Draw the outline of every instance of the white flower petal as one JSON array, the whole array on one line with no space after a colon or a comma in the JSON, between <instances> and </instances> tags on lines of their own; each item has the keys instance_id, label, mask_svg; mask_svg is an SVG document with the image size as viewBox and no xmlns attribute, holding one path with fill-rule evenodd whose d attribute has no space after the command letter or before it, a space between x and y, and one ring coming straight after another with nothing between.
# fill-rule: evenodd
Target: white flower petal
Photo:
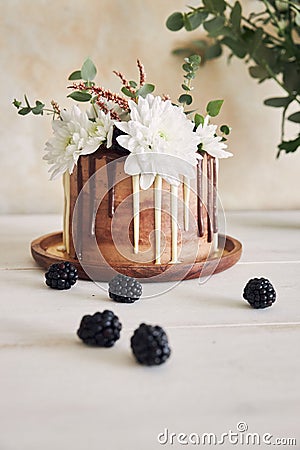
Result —
<instances>
[{"instance_id":1,"label":"white flower petal","mask_svg":"<svg viewBox=\"0 0 300 450\"><path fill-rule=\"evenodd\" d=\"M98 117L92 121L88 118L87 112L82 112L76 104L71 111L63 110L61 114L63 120L59 121L53 121L53 137L48 140L45 150L46 154L43 158L51 165L50 172L52 173L51 178L52 180L67 170L72 173L80 155L86 155L95 152L103 142L107 141L108 146L112 145L113 122L108 114L105 114L98 109Z\"/></svg>"},{"instance_id":2,"label":"white flower petal","mask_svg":"<svg viewBox=\"0 0 300 450\"><path fill-rule=\"evenodd\" d=\"M194 125L185 115L182 107L178 107L174 105L169 101L163 101L161 97L148 94L145 98L139 97L138 103L129 100L130 112L130 120L127 122L119 122L115 125L126 134L117 138L118 143L131 152L126 161L124 171L130 175L139 173L146 176L144 181L142 182L143 186L148 185L157 172L169 180L178 179L180 175L185 175L192 179L195 175L194 167L197 163L198 156L197 149L198 144L201 140L201 136L194 132ZM130 157L136 154L136 160Z\"/></svg>"}]
</instances>

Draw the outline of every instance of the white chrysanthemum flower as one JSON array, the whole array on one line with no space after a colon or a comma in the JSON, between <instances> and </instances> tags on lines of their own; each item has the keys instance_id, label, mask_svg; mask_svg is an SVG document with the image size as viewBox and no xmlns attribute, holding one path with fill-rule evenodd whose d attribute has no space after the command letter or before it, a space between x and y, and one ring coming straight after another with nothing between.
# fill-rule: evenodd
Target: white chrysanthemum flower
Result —
<instances>
[{"instance_id":1,"label":"white chrysanthemum flower","mask_svg":"<svg viewBox=\"0 0 300 450\"><path fill-rule=\"evenodd\" d=\"M200 139L200 143L202 144L202 150L214 157L219 158L227 158L233 156L231 152L225 151L227 145L221 141L223 137L216 135L217 126L209 124L210 117L211 116L207 115L204 120L203 126L201 123L197 128L196 132Z\"/></svg>"},{"instance_id":2,"label":"white chrysanthemum flower","mask_svg":"<svg viewBox=\"0 0 300 450\"><path fill-rule=\"evenodd\" d=\"M86 145L84 151L86 152L83 154L88 154L93 153L95 147L97 149L102 143L106 141L107 148L111 147L112 143L113 129L114 122L111 119L109 114L105 114L103 111L99 110L97 111L98 117L91 124L88 131L89 133L89 137Z\"/></svg>"},{"instance_id":3,"label":"white chrysanthemum flower","mask_svg":"<svg viewBox=\"0 0 300 450\"><path fill-rule=\"evenodd\" d=\"M115 126L127 134L117 137L118 144L132 152L125 161L124 171L131 176L141 174L140 183L142 189L148 189L152 184L157 174L162 176L165 180L172 184L178 184L180 174L190 178L195 178L194 166L198 163L197 146L200 141L199 136L193 131L194 125L185 115L182 107L173 106L170 100L164 101L160 97L149 94L145 98L139 97L137 104L129 99L130 117L129 122L116 122Z\"/></svg>"},{"instance_id":4,"label":"white chrysanthemum flower","mask_svg":"<svg viewBox=\"0 0 300 450\"><path fill-rule=\"evenodd\" d=\"M62 120L55 120L52 124L54 136L47 141L45 150L48 153L42 158L52 165L49 171L51 174L51 180L67 171L71 174L78 160L79 156L90 154L96 151L100 144L106 140L111 146L113 123L110 118L103 113L94 123L89 119L87 113L80 110L77 106L74 106L70 112L64 110L61 113Z\"/></svg>"}]
</instances>

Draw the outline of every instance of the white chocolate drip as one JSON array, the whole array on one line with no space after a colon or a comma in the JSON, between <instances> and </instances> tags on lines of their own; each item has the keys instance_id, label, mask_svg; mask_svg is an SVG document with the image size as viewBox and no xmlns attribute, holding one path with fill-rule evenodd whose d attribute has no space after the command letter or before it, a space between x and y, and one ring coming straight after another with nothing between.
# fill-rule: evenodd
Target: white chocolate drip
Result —
<instances>
[{"instance_id":1,"label":"white chocolate drip","mask_svg":"<svg viewBox=\"0 0 300 450\"><path fill-rule=\"evenodd\" d=\"M215 158L215 168L216 166L215 174L216 178L214 183L215 187L213 188L217 191L215 194L217 194L218 191L218 187L219 169L219 159L217 158ZM213 233L212 246L212 253L217 253L218 251L218 231ZM217 209L218 205L217 200L217 195L216 195L215 196L216 200L216 204L215 206ZM217 216L218 212L218 210L216 213Z\"/></svg>"},{"instance_id":2,"label":"white chocolate drip","mask_svg":"<svg viewBox=\"0 0 300 450\"><path fill-rule=\"evenodd\" d=\"M139 247L139 210L140 196L139 179L139 175L134 175L132 176L133 198L133 233L134 253L138 255Z\"/></svg>"},{"instance_id":3,"label":"white chocolate drip","mask_svg":"<svg viewBox=\"0 0 300 450\"><path fill-rule=\"evenodd\" d=\"M171 185L171 259L170 263L174 264L178 262L178 253L177 242L178 232L177 228L178 206L178 187L173 185Z\"/></svg>"},{"instance_id":4,"label":"white chocolate drip","mask_svg":"<svg viewBox=\"0 0 300 450\"><path fill-rule=\"evenodd\" d=\"M184 177L183 182L183 190L184 210L184 227L185 231L188 231L189 229L189 212L190 192L190 180L186 177Z\"/></svg>"},{"instance_id":5,"label":"white chocolate drip","mask_svg":"<svg viewBox=\"0 0 300 450\"><path fill-rule=\"evenodd\" d=\"M64 198L64 208L63 229L63 244L64 248L69 255L70 249L70 239L69 235L70 215L70 175L68 171L66 171L63 176Z\"/></svg>"},{"instance_id":6,"label":"white chocolate drip","mask_svg":"<svg viewBox=\"0 0 300 450\"><path fill-rule=\"evenodd\" d=\"M161 262L161 215L162 193L162 180L161 176L157 175L155 179L154 203L155 211L155 264L160 264Z\"/></svg>"}]
</instances>

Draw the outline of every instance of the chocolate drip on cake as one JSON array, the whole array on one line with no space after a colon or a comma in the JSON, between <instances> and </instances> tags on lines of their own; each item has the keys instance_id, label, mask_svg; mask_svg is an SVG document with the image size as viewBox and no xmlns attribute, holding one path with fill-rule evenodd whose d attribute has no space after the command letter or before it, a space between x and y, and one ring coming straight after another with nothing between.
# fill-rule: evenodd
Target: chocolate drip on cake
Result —
<instances>
[{"instance_id":1,"label":"chocolate drip on cake","mask_svg":"<svg viewBox=\"0 0 300 450\"><path fill-rule=\"evenodd\" d=\"M218 181L217 179L218 175L217 170L217 163L216 158L212 158L213 170L213 196L213 232L216 233L218 232L218 219L217 200L217 185Z\"/></svg>"},{"instance_id":2,"label":"chocolate drip on cake","mask_svg":"<svg viewBox=\"0 0 300 450\"><path fill-rule=\"evenodd\" d=\"M213 204L212 193L213 195L212 180L211 158L210 155L207 155L207 240L208 242L212 242L212 225L213 207L212 202Z\"/></svg>"},{"instance_id":3,"label":"chocolate drip on cake","mask_svg":"<svg viewBox=\"0 0 300 450\"><path fill-rule=\"evenodd\" d=\"M89 206L90 228L90 232L93 237L95 234L95 222L97 210L96 203L96 182L95 177L92 176L95 174L96 166L96 159L92 154L89 158L88 163L88 169L89 185L90 189L89 196Z\"/></svg>"},{"instance_id":4,"label":"chocolate drip on cake","mask_svg":"<svg viewBox=\"0 0 300 450\"><path fill-rule=\"evenodd\" d=\"M82 245L83 225L82 221L83 203L83 195L81 195L80 200L78 203L77 214L77 229L76 242L77 257L80 261L82 258ZM81 157L79 157L77 165L77 196L79 196L83 186L83 181L82 166Z\"/></svg>"},{"instance_id":5,"label":"chocolate drip on cake","mask_svg":"<svg viewBox=\"0 0 300 450\"><path fill-rule=\"evenodd\" d=\"M197 168L197 208L198 228L198 233L200 237L203 237L204 233L204 227L203 220L202 209L203 199L202 201L203 193L203 172L202 174L203 168L203 161L202 159L198 161Z\"/></svg>"},{"instance_id":6,"label":"chocolate drip on cake","mask_svg":"<svg viewBox=\"0 0 300 450\"><path fill-rule=\"evenodd\" d=\"M115 167L116 163L110 164L109 165L110 159L106 158L107 169L108 187L108 215L111 219L113 217L115 210L115 185L114 187L116 174L115 171Z\"/></svg>"}]
</instances>

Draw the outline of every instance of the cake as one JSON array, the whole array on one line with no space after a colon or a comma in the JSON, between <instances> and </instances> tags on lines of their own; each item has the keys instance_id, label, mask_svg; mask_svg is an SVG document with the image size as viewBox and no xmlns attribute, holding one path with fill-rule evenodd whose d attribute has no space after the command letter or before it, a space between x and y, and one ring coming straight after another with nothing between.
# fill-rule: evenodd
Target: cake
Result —
<instances>
[{"instance_id":1,"label":"cake","mask_svg":"<svg viewBox=\"0 0 300 450\"><path fill-rule=\"evenodd\" d=\"M78 266L81 276L97 280L108 279L115 271L154 281L185 278L199 276L199 270L190 271L196 265L221 256L226 242L220 238L218 231L218 181L219 159L233 156L226 149L225 139L230 130L225 124L217 134L217 126L209 122L218 114L223 102L219 100L209 102L206 109L206 117L196 113L192 119L183 109L192 102L191 83L200 64L200 57L195 55L185 59L183 93L178 99L179 105L172 103L168 96L153 95L154 85L147 83L143 65L138 60L139 82L127 81L121 72L115 72L122 82L122 94L116 94L95 84L96 68L90 59L86 60L81 69L71 74L69 78L72 82L70 97L77 102L90 102L90 108L84 111L75 104L71 110L62 110L55 101L51 102L53 113L53 136L46 144L46 153L44 158L50 165L51 179L62 175L65 201L63 226L63 234L54 240L44 239L42 247L43 258L34 243L32 247L35 259L44 266L49 265L49 260L61 259L70 260ZM26 104L15 100L14 104L22 115L29 113L43 114L44 103L38 101L32 108L25 96Z\"/></svg>"}]
</instances>

